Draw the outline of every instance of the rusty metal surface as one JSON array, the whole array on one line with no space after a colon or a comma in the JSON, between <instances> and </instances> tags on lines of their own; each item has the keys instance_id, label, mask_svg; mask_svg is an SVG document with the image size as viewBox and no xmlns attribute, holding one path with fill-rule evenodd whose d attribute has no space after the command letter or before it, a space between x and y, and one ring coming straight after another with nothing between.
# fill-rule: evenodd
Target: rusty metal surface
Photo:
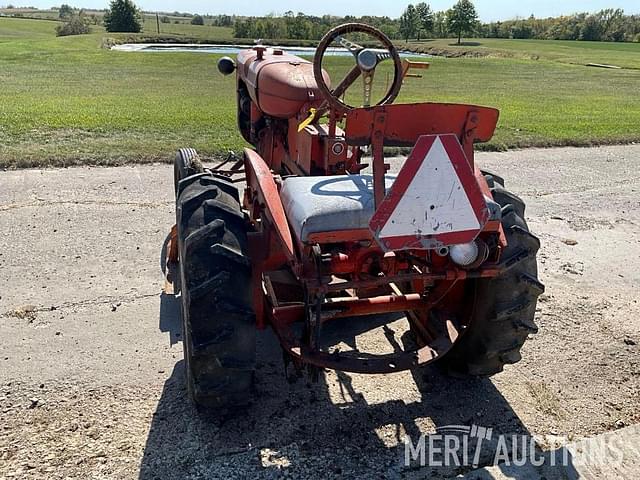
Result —
<instances>
[{"instance_id":1,"label":"rusty metal surface","mask_svg":"<svg viewBox=\"0 0 640 480\"><path fill-rule=\"evenodd\" d=\"M177 225L173 225L167 238L166 242L164 256L165 254L165 261L163 266L164 278L163 292L166 294L173 294L177 293L175 290L175 281L178 274L178 246Z\"/></svg>"},{"instance_id":2,"label":"rusty metal surface","mask_svg":"<svg viewBox=\"0 0 640 480\"><path fill-rule=\"evenodd\" d=\"M341 371L357 373L380 374L396 372L420 367L435 361L451 349L460 334L459 327L450 319L445 319L439 336L428 344L416 349L388 354L372 354L358 351L340 352L328 352L312 349L302 343L292 330L290 319L285 309L279 317L274 312L272 324L284 350L296 360L304 364L308 364L318 367L329 368Z\"/></svg>"},{"instance_id":3,"label":"rusty metal surface","mask_svg":"<svg viewBox=\"0 0 640 480\"><path fill-rule=\"evenodd\" d=\"M261 110L269 115L280 118L289 118L295 115L305 104L320 106L323 100L321 93L317 86L311 62L277 49L266 49L257 47L253 49L242 50L237 57L238 68L237 73L238 77L246 86L250 97ZM324 82L330 85L330 79L325 70L321 74Z\"/></svg>"},{"instance_id":4,"label":"rusty metal surface","mask_svg":"<svg viewBox=\"0 0 640 480\"><path fill-rule=\"evenodd\" d=\"M373 179L374 203L376 210L379 208L385 196L386 189L385 186L385 175L388 168L384 161L384 135L386 124L388 120L384 110L377 110L372 120L372 133L370 142L372 146L373 160Z\"/></svg>"},{"instance_id":5,"label":"rusty metal surface","mask_svg":"<svg viewBox=\"0 0 640 480\"><path fill-rule=\"evenodd\" d=\"M250 149L244 149L245 161L245 168L247 176L247 184L256 197L252 199L253 203L258 203L258 207L269 223L264 228L272 228L281 242L285 253L292 262L295 258L293 241L279 193L271 171L259 154Z\"/></svg>"},{"instance_id":6,"label":"rusty metal surface","mask_svg":"<svg viewBox=\"0 0 640 480\"><path fill-rule=\"evenodd\" d=\"M376 128L374 121L377 115L383 112L386 116L384 132L384 146L413 146L421 135L447 134L452 133L456 134L463 144L467 135L471 142L486 142L492 138L498 121L499 111L493 108L472 105L437 103L416 103L414 104L399 104L357 109L349 111L346 116L346 139L348 144L361 146L369 145ZM470 130L465 129L469 114L476 114L475 126Z\"/></svg>"},{"instance_id":7,"label":"rusty metal surface","mask_svg":"<svg viewBox=\"0 0 640 480\"><path fill-rule=\"evenodd\" d=\"M335 243L350 242L371 240L373 238L369 229L355 229L351 230L342 230L327 232L309 234L308 239L309 243L318 243L322 244L327 243Z\"/></svg>"},{"instance_id":8,"label":"rusty metal surface","mask_svg":"<svg viewBox=\"0 0 640 480\"><path fill-rule=\"evenodd\" d=\"M347 281L331 284L309 283L309 288L320 290L327 292L340 291L346 289L367 288L371 288L398 282L407 282L417 280L427 282L448 281L483 278L491 278L500 275L506 267L502 265L491 265L475 271L468 271L461 269L451 268L441 273L414 273L391 275L379 277L368 280L361 280Z\"/></svg>"},{"instance_id":9,"label":"rusty metal surface","mask_svg":"<svg viewBox=\"0 0 640 480\"><path fill-rule=\"evenodd\" d=\"M473 160L473 143L492 138L498 118L498 110L479 106L429 103L390 106L411 68L426 69L428 64L405 62L404 69L392 43L390 49L397 73L382 106L352 109L335 99L363 75L357 66L331 92L327 75L321 68L321 54L314 63L314 81L309 81L311 64L299 58L258 48L245 51L238 55L238 86L246 85L247 94L239 108L257 151L245 149L244 158L247 186L244 206L249 212L254 231L249 234L249 247L253 265L254 303L258 328L273 326L285 351L299 363L353 372L385 373L413 368L433 361L449 350L468 321L462 285L469 279L495 277L519 259L511 258L500 263L498 254L480 268L464 270L425 250L403 252L401 258L388 258L373 239L371 231L342 226L339 231L313 232L304 243L293 235L280 197L281 175L323 175L358 173L363 167L361 146L372 145L375 205L379 207L385 198L384 177L389 165L385 164L384 145L413 146L421 135L452 134L458 137L472 175L481 179ZM408 312L414 331L418 330L419 346L416 350L389 355L373 355L356 352L336 355L319 348L323 322L390 312ZM436 308L460 313L461 321L435 315L435 325L429 319ZM323 41L326 48L337 35L362 27L352 25L330 32ZM480 235L495 236L501 226L487 223ZM237 165L230 168L224 163L217 167L218 172L239 171ZM293 323L303 324L303 335L294 335ZM319 125L320 117L328 115L329 125ZM346 133L338 127L346 115ZM287 271L289 275L283 280L277 274Z\"/></svg>"},{"instance_id":10,"label":"rusty metal surface","mask_svg":"<svg viewBox=\"0 0 640 480\"><path fill-rule=\"evenodd\" d=\"M324 322L340 318L390 313L425 308L428 303L418 294L409 294L405 295L388 295L369 298L345 298L336 300L328 299L321 306L322 321ZM274 318L283 319L287 319L287 322L293 322L304 315L304 305L300 305L274 306L272 313Z\"/></svg>"},{"instance_id":11,"label":"rusty metal surface","mask_svg":"<svg viewBox=\"0 0 640 480\"><path fill-rule=\"evenodd\" d=\"M422 75L418 74L408 73L413 69L425 70L429 68L430 64L429 62L413 61L407 59L403 59L402 64L403 75L403 79L406 78L422 78Z\"/></svg>"}]
</instances>

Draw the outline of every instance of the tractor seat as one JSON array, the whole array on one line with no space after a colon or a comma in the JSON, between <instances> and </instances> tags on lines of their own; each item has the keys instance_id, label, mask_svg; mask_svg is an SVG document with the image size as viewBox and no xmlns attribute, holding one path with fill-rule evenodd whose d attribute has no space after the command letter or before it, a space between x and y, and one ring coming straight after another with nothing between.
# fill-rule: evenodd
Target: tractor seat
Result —
<instances>
[{"instance_id":1,"label":"tractor seat","mask_svg":"<svg viewBox=\"0 0 640 480\"><path fill-rule=\"evenodd\" d=\"M291 177L285 179L281 191L281 197L288 220L299 240L307 242L311 234L317 233L368 228L369 222L374 212L373 183L373 175L313 176ZM388 174L385 178L385 187L388 192L397 176Z\"/></svg>"}]
</instances>

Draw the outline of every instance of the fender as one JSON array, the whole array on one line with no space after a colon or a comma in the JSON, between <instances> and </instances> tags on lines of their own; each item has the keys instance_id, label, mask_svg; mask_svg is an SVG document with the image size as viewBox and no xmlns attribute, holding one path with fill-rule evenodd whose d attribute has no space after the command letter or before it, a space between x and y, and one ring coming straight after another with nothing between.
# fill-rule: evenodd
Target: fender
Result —
<instances>
[{"instance_id":1,"label":"fender","mask_svg":"<svg viewBox=\"0 0 640 480\"><path fill-rule=\"evenodd\" d=\"M261 156L253 150L245 148L244 153L245 168L247 185L250 198L245 194L245 207L254 212L257 207L259 213L268 221L265 227L272 226L281 245L285 256L290 263L296 260L292 237L278 189L271 171Z\"/></svg>"}]
</instances>

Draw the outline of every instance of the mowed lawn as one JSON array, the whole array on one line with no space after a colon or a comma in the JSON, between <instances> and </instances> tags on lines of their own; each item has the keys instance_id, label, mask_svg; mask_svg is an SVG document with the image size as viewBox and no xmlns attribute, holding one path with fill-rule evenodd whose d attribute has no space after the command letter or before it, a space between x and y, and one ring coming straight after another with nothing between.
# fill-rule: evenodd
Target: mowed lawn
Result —
<instances>
[{"instance_id":1,"label":"mowed lawn","mask_svg":"<svg viewBox=\"0 0 640 480\"><path fill-rule=\"evenodd\" d=\"M436 40L410 41L409 46L418 51L427 51L431 49L444 50L452 53L461 52L477 53L484 56L558 61L563 63L583 65L591 63L613 65L625 68L640 69L640 43L626 43L579 41L551 40L501 39L463 39L462 44L458 46L455 39L437 39Z\"/></svg>"},{"instance_id":2,"label":"mowed lawn","mask_svg":"<svg viewBox=\"0 0 640 480\"><path fill-rule=\"evenodd\" d=\"M233 78L219 75L215 66L218 56L198 53L138 53L112 52L101 47L105 33L99 27L92 35L58 38L54 36L55 21L0 18L0 166L69 165L79 163L106 164L168 160L180 146L193 146L206 155L218 155L244 147L235 125L235 83ZM446 59L434 58L423 79L407 79L400 101L439 101L476 103L501 108L501 119L495 138L484 148L499 149L517 147L559 145L583 145L640 141L640 69L609 70L587 67L540 55L540 60L495 57ZM629 66L640 53L640 45L625 45L620 58L631 56ZM352 59L333 57L329 69L338 68ZM532 51L544 52L550 42L530 43ZM188 36L195 26L178 25Z\"/></svg>"},{"instance_id":3,"label":"mowed lawn","mask_svg":"<svg viewBox=\"0 0 640 480\"><path fill-rule=\"evenodd\" d=\"M235 40L233 36L233 29L228 27L218 27L210 25L190 25L190 18L176 17L167 17L171 22L165 23L160 22L159 26L161 35L171 35L182 36L195 39L204 39L229 43L233 43ZM149 34L157 34L158 23L155 16L145 15L143 26L143 32ZM209 18L205 22L210 23ZM164 17L160 14L160 18Z\"/></svg>"}]
</instances>

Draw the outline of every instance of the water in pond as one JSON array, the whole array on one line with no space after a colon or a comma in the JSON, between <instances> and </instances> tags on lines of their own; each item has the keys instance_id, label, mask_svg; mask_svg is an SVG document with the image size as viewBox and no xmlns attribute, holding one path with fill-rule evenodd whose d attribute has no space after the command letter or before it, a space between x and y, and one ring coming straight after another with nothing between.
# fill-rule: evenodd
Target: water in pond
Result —
<instances>
[{"instance_id":1,"label":"water in pond","mask_svg":"<svg viewBox=\"0 0 640 480\"><path fill-rule=\"evenodd\" d=\"M122 44L112 47L112 50L134 52L191 52L217 54L235 55L241 50L254 47L247 45L224 45L202 44ZM290 54L300 56L313 56L315 53L315 48L298 47L278 47ZM351 55L346 49L338 48L328 48L325 55L334 56L347 56ZM400 57L430 57L430 55L407 52L400 52Z\"/></svg>"}]
</instances>

